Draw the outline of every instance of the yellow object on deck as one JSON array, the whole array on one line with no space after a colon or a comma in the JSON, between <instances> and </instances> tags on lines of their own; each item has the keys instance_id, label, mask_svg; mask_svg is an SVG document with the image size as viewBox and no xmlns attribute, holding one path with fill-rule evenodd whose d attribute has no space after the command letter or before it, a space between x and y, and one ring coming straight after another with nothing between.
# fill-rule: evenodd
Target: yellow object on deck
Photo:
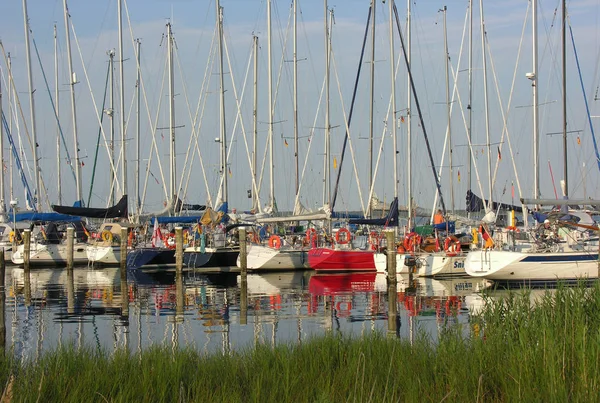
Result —
<instances>
[{"instance_id":1,"label":"yellow object on deck","mask_svg":"<svg viewBox=\"0 0 600 403\"><path fill-rule=\"evenodd\" d=\"M472 243L476 245L479 243L478 234L478 232L476 228L473 228L472 231Z\"/></svg>"}]
</instances>

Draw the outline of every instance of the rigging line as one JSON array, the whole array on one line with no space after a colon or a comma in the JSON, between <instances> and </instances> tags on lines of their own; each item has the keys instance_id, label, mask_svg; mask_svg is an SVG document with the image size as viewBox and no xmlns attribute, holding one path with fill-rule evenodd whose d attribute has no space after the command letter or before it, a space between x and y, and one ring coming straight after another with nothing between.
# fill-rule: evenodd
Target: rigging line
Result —
<instances>
[{"instance_id":1,"label":"rigging line","mask_svg":"<svg viewBox=\"0 0 600 403\"><path fill-rule=\"evenodd\" d=\"M410 81L412 91L416 108L417 108L423 134L426 144L430 162L436 185L437 190L440 196L440 204L441 202L444 216L446 213L446 209L440 182L436 174L432 152L423 118L423 116L417 94L410 65L408 62L404 40L401 29L397 7L394 4L394 12L397 26L406 66Z\"/></svg>"},{"instance_id":2,"label":"rigging line","mask_svg":"<svg viewBox=\"0 0 600 403\"><path fill-rule=\"evenodd\" d=\"M337 67L335 59L333 50L331 50L331 60L332 62L339 93L341 105L341 110L344 118L345 128L348 140L348 143L350 150L356 180L359 199L361 203L362 212L366 217L366 211L362 194L359 177L358 170L356 163L355 154L352 145L351 135L350 130L350 123L346 115L345 110L346 110L343 102L343 98L341 85L338 74ZM341 169L341 165L339 168Z\"/></svg>"},{"instance_id":3,"label":"rigging line","mask_svg":"<svg viewBox=\"0 0 600 403\"><path fill-rule=\"evenodd\" d=\"M14 161L17 167L17 170L20 174L21 178L26 194L27 201L29 205L33 205L34 198L30 188L24 171L20 160L19 153L17 149L15 144L6 119L4 112L2 112L2 124L4 124L5 131L8 139L11 146L14 157Z\"/></svg>"},{"instance_id":4,"label":"rigging line","mask_svg":"<svg viewBox=\"0 0 600 403\"><path fill-rule=\"evenodd\" d=\"M97 118L97 122L101 130L104 142L106 147L107 153L109 152L108 141L107 141L105 132L101 124L101 117L97 114L98 107L95 99L93 93L87 70L85 66L81 49L72 19L69 17L72 33L73 31L74 38L80 58L82 66L88 87L89 93L93 104L94 114ZM110 158L109 159L112 172L114 176L116 172L115 166ZM119 184L117 182L117 188L120 192Z\"/></svg>"},{"instance_id":5,"label":"rigging line","mask_svg":"<svg viewBox=\"0 0 600 403\"><path fill-rule=\"evenodd\" d=\"M271 112L274 117L279 94L279 88L281 83L282 77L282 73L283 69L286 64L285 59L285 54L289 37L289 33L291 29L291 25L293 14L293 8L290 8L290 11L288 15L288 21L285 32L285 34L282 38L281 30L280 29L279 34L280 43L283 42L282 49L281 58L278 71L277 80L275 87L273 103L272 110ZM275 4L276 13L277 15L277 7Z\"/></svg>"},{"instance_id":6,"label":"rigging line","mask_svg":"<svg viewBox=\"0 0 600 403\"><path fill-rule=\"evenodd\" d=\"M579 61L578 55L575 44L572 28L569 21L569 29L573 47L575 59L578 71L579 79L583 95L588 121L590 128L596 157L596 161L599 169L600 169L600 156L596 139L595 135L587 98L586 93Z\"/></svg>"},{"instance_id":7,"label":"rigging line","mask_svg":"<svg viewBox=\"0 0 600 403\"><path fill-rule=\"evenodd\" d=\"M32 42L40 67L48 95L49 95L50 100L55 119L59 127L60 134L62 141L63 145L65 148L68 163L71 168L71 171L73 175L73 179L75 180L75 173L72 166L71 162L71 158L67 147L59 117L56 112L55 104L53 98L42 63L38 49L35 39L32 36ZM31 35L33 35L32 31L30 30Z\"/></svg>"},{"instance_id":8,"label":"rigging line","mask_svg":"<svg viewBox=\"0 0 600 403\"><path fill-rule=\"evenodd\" d=\"M91 198L93 190L96 170L100 143L101 135L101 129L99 129L97 138L96 147L93 166L92 171L91 182L89 191L88 196L87 206L91 206ZM104 111L109 80L110 74L111 65L109 62L108 64L105 87L103 99L102 110ZM103 111L100 119L100 125L102 125L104 114Z\"/></svg>"},{"instance_id":9,"label":"rigging line","mask_svg":"<svg viewBox=\"0 0 600 403\"><path fill-rule=\"evenodd\" d=\"M365 31L358 65L358 69L355 80L352 98L351 100L350 109L348 116L348 120L339 165L330 208L333 213L335 205L337 197L343 164L346 146L349 138L349 134L348 130L351 122L358 88L361 70L368 36L372 10L372 6L369 6ZM362 205L362 198L361 203Z\"/></svg>"},{"instance_id":10,"label":"rigging line","mask_svg":"<svg viewBox=\"0 0 600 403\"><path fill-rule=\"evenodd\" d=\"M522 195L519 177L516 165L514 161L514 155L509 133L508 128L508 118L510 113L516 80L517 73L523 41L528 20L529 10L529 2L528 5L523 25L522 32L517 54L517 59L515 65L508 103L505 111L503 107L494 60L488 38L486 32L485 36L492 74L495 86L503 123L502 135L500 141L500 148L506 135L508 142L509 150L513 164L513 168L519 192ZM496 159L493 178L492 182L492 186L495 187L496 179L499 166L500 160Z\"/></svg>"},{"instance_id":11,"label":"rigging line","mask_svg":"<svg viewBox=\"0 0 600 403\"><path fill-rule=\"evenodd\" d=\"M244 142L246 149L246 154L250 168L253 190L257 196L257 199L260 201L260 195L255 179L254 171L252 173L252 165L245 127L243 123L243 118L241 112L241 103L243 102L247 81L249 76L251 64L253 59L253 54L250 52L243 85L242 86L242 91L241 98L238 98L237 90L235 84L233 75L231 75L232 86L237 107L237 111L238 111L235 122L231 141L227 157L229 160L229 153L231 153L233 138L235 135L235 129L239 118ZM231 70L231 61L229 55L227 41L224 41L224 47L229 69ZM259 211L261 213L260 202L258 204Z\"/></svg>"}]
</instances>

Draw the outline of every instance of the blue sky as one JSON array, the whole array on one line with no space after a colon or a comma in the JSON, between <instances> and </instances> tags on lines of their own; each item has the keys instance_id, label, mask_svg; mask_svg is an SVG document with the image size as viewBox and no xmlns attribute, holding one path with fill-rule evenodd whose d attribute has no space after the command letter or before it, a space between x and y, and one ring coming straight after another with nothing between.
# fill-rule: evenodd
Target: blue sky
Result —
<instances>
[{"instance_id":1,"label":"blue sky","mask_svg":"<svg viewBox=\"0 0 600 403\"><path fill-rule=\"evenodd\" d=\"M160 90L164 72L165 46L160 46L167 19L171 17L177 44L176 95L178 175L187 186L186 201L203 203L217 194L218 149L214 139L218 134L217 66L210 56L215 17L214 2L185 0L128 0L127 4L134 38L142 38L142 73L149 109L142 110L142 172L150 155L152 125L167 127L166 86ZM488 78L491 143L500 143L503 124L491 65L493 60L504 111L509 113L508 127L523 196L531 196L531 84L524 75L531 70L531 28L529 23L520 39L528 2L521 0L484 3L486 28L489 43ZM466 46L459 68L457 64L468 1L413 1L413 72L436 165L440 164L446 125L442 17L438 10L448 5L448 34L451 62L458 73L458 89L465 114L467 101ZM300 0L299 37L299 106L301 167L310 145L300 199L308 208L322 204L324 104L316 112L324 73L323 1ZM232 76L240 99L248 66L253 32L259 36L259 164L263 157L266 140L267 102L266 1L250 0L221 0L225 17L225 38L231 58L232 71L226 66L227 137L232 138L237 112L231 80ZM540 1L540 103L541 147L542 195L555 197L549 171L551 166L557 186L562 174L561 138L546 134L561 131L559 22L552 23L557 1ZM291 1L273 1L273 69L279 88L275 109L276 195L280 210L293 208L294 179L292 137L291 33L286 34ZM369 1L365 0L329 1L336 14L332 42L335 61L331 84L332 158L339 162L344 123L343 111L349 108ZM96 103L101 105L106 71L106 50L117 47L116 0L70 3L70 11ZM569 130L582 130L569 136L570 193L577 197L596 197L599 177L572 52L569 43ZM337 210L360 209L359 192L366 201L367 187L369 84L369 64L363 65L351 133L360 187L349 158L345 160ZM599 4L595 1L568 2L570 15L592 115L600 115L594 96L597 86ZM30 21L45 70L53 89L53 24L58 23L62 90L67 88L62 1L29 0ZM34 59L38 137L42 171L51 204L56 202L56 131L39 65ZM98 128L97 119L75 41L72 39L74 66L80 84L76 85L79 140L85 165L82 169L84 194L87 201ZM377 3L375 111L375 147L378 151L390 95L388 4ZM28 117L22 9L20 1L10 1L0 15L0 39L13 56L14 75L24 113ZM450 183L454 186L456 208L463 208L467 174L466 135L458 100L452 114L454 174L451 179L447 170L442 175L447 208L450 204ZM230 155L230 204L243 210L250 207L245 193L250 187L248 159L239 121ZM482 62L479 25L479 3L474 8L473 134L476 145L485 143ZM419 124L413 121L415 199L418 205L429 208L435 190ZM125 98L128 127L129 194L133 195L134 75L132 40L125 15ZM510 203L512 183L517 188L517 177L505 139L493 197ZM391 138L387 130L374 193L389 202L393 196ZM199 136L205 175L196 156L190 169L183 167L199 96L206 98ZM169 175L161 176L154 153L148 181L146 210L156 210L166 198L161 188ZM110 182L106 148L102 142L92 205L106 205ZM398 124L399 190L401 204L406 204L406 125ZM252 125L252 74L250 69L241 108L244 127L250 137ZM406 114L406 69L401 62L396 83L398 116ZM72 146L68 92L61 91L61 117L68 147ZM64 204L74 201L74 185L65 161L61 164ZM167 168L168 132L158 130L155 136L163 170ZM476 160L484 194L488 194L486 156L479 147ZM521 39L522 45L510 110L507 106ZM260 189L263 203L268 199L268 166ZM397 2L404 30L406 2ZM209 82L201 94L203 77L210 61ZM481 194L473 174L473 190ZM400 53L399 40L395 36L397 58ZM493 165L499 159L493 146ZM162 98L162 106L157 118L158 103ZM311 145L307 136L313 132Z\"/></svg>"}]
</instances>

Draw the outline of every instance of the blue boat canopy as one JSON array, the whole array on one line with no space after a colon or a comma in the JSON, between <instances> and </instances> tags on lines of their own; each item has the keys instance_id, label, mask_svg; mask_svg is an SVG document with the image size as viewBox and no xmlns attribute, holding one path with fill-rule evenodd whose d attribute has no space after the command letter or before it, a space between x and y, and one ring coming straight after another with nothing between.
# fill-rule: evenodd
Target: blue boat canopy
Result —
<instances>
[{"instance_id":1,"label":"blue boat canopy","mask_svg":"<svg viewBox=\"0 0 600 403\"><path fill-rule=\"evenodd\" d=\"M195 223L199 222L202 217L200 216L162 216L158 217L152 217L151 222L152 226L157 219L159 224L168 224L183 223L181 224L190 223Z\"/></svg>"},{"instance_id":2,"label":"blue boat canopy","mask_svg":"<svg viewBox=\"0 0 600 403\"><path fill-rule=\"evenodd\" d=\"M57 222L77 222L81 221L81 217L72 216L63 214L55 213L49 213L27 212L23 212L21 213L17 213L14 219L16 222L29 221Z\"/></svg>"}]
</instances>

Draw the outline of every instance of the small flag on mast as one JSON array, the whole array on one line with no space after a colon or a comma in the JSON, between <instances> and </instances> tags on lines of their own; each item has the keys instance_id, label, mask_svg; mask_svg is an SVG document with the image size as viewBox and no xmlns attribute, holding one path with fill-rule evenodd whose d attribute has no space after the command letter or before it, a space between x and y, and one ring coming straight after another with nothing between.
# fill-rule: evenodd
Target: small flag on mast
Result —
<instances>
[{"instance_id":1,"label":"small flag on mast","mask_svg":"<svg viewBox=\"0 0 600 403\"><path fill-rule=\"evenodd\" d=\"M577 144L580 145L581 145L581 140L579 136L577 138Z\"/></svg>"},{"instance_id":2,"label":"small flag on mast","mask_svg":"<svg viewBox=\"0 0 600 403\"><path fill-rule=\"evenodd\" d=\"M288 143L286 139L284 139L284 143L285 147L288 147Z\"/></svg>"},{"instance_id":3,"label":"small flag on mast","mask_svg":"<svg viewBox=\"0 0 600 403\"><path fill-rule=\"evenodd\" d=\"M500 148L498 146L497 150L498 148L498 159L500 160L502 159L501 152Z\"/></svg>"},{"instance_id":4,"label":"small flag on mast","mask_svg":"<svg viewBox=\"0 0 600 403\"><path fill-rule=\"evenodd\" d=\"M230 168L228 168L228 172L230 177L232 177L232 172Z\"/></svg>"},{"instance_id":5,"label":"small flag on mast","mask_svg":"<svg viewBox=\"0 0 600 403\"><path fill-rule=\"evenodd\" d=\"M460 170L458 170L458 174L457 175L459 184L461 181L461 177Z\"/></svg>"},{"instance_id":6,"label":"small flag on mast","mask_svg":"<svg viewBox=\"0 0 600 403\"><path fill-rule=\"evenodd\" d=\"M337 158L334 157L333 164L333 168L336 169L337 169Z\"/></svg>"}]
</instances>

